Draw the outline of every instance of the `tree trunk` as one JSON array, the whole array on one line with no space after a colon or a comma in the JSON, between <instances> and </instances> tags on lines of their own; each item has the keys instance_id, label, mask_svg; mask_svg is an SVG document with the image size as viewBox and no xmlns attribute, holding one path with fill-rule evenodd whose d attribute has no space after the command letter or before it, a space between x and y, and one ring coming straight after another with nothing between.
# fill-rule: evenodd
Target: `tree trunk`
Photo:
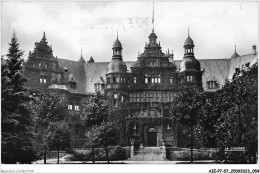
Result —
<instances>
[{"instance_id":1,"label":"tree trunk","mask_svg":"<svg viewBox=\"0 0 260 174\"><path fill-rule=\"evenodd\" d=\"M107 163L109 163L109 159L107 146L105 146L106 157L107 159Z\"/></svg>"},{"instance_id":2,"label":"tree trunk","mask_svg":"<svg viewBox=\"0 0 260 174\"><path fill-rule=\"evenodd\" d=\"M94 155L95 157L94 146L92 146L92 147L92 161L93 165L95 162Z\"/></svg>"},{"instance_id":3,"label":"tree trunk","mask_svg":"<svg viewBox=\"0 0 260 174\"><path fill-rule=\"evenodd\" d=\"M57 164L59 164L59 144L57 144Z\"/></svg>"},{"instance_id":4,"label":"tree trunk","mask_svg":"<svg viewBox=\"0 0 260 174\"><path fill-rule=\"evenodd\" d=\"M193 124L191 127L191 141L190 139L191 145L191 157L190 162L193 163Z\"/></svg>"},{"instance_id":5,"label":"tree trunk","mask_svg":"<svg viewBox=\"0 0 260 174\"><path fill-rule=\"evenodd\" d=\"M254 153L253 156L253 164L256 164L257 162L256 153Z\"/></svg>"},{"instance_id":6,"label":"tree trunk","mask_svg":"<svg viewBox=\"0 0 260 174\"><path fill-rule=\"evenodd\" d=\"M46 146L44 146L44 164L46 164L47 149Z\"/></svg>"}]
</instances>

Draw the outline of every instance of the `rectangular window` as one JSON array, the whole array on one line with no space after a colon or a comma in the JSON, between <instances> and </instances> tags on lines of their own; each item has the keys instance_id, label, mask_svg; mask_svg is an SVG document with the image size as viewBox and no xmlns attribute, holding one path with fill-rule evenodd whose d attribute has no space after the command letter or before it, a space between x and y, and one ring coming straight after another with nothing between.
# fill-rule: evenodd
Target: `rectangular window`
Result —
<instances>
[{"instance_id":1,"label":"rectangular window","mask_svg":"<svg viewBox=\"0 0 260 174\"><path fill-rule=\"evenodd\" d=\"M121 99L122 104L124 101L124 96L122 94Z\"/></svg>"},{"instance_id":2,"label":"rectangular window","mask_svg":"<svg viewBox=\"0 0 260 174\"><path fill-rule=\"evenodd\" d=\"M75 98L75 110L77 111L81 110L79 109L80 103L80 98Z\"/></svg>"},{"instance_id":3,"label":"rectangular window","mask_svg":"<svg viewBox=\"0 0 260 174\"><path fill-rule=\"evenodd\" d=\"M113 103L116 108L118 105L118 94L116 92L114 95Z\"/></svg>"},{"instance_id":4,"label":"rectangular window","mask_svg":"<svg viewBox=\"0 0 260 174\"><path fill-rule=\"evenodd\" d=\"M151 78L151 83L154 83L154 78Z\"/></svg>"},{"instance_id":5,"label":"rectangular window","mask_svg":"<svg viewBox=\"0 0 260 174\"><path fill-rule=\"evenodd\" d=\"M190 81L193 81L193 76L190 76Z\"/></svg>"},{"instance_id":6,"label":"rectangular window","mask_svg":"<svg viewBox=\"0 0 260 174\"><path fill-rule=\"evenodd\" d=\"M135 84L137 80L135 76L134 78L134 82Z\"/></svg>"},{"instance_id":7,"label":"rectangular window","mask_svg":"<svg viewBox=\"0 0 260 174\"><path fill-rule=\"evenodd\" d=\"M144 102L143 93L141 91L140 96L140 101L143 102Z\"/></svg>"},{"instance_id":8,"label":"rectangular window","mask_svg":"<svg viewBox=\"0 0 260 174\"><path fill-rule=\"evenodd\" d=\"M122 83L125 83L126 82L125 77L122 77L121 79Z\"/></svg>"},{"instance_id":9,"label":"rectangular window","mask_svg":"<svg viewBox=\"0 0 260 174\"><path fill-rule=\"evenodd\" d=\"M136 102L136 93L133 93L133 102Z\"/></svg>"},{"instance_id":10,"label":"rectangular window","mask_svg":"<svg viewBox=\"0 0 260 174\"><path fill-rule=\"evenodd\" d=\"M116 79L117 78L113 77L113 82L111 83L116 83Z\"/></svg>"},{"instance_id":11,"label":"rectangular window","mask_svg":"<svg viewBox=\"0 0 260 174\"><path fill-rule=\"evenodd\" d=\"M158 78L155 78L155 83L158 83Z\"/></svg>"},{"instance_id":12,"label":"rectangular window","mask_svg":"<svg viewBox=\"0 0 260 174\"><path fill-rule=\"evenodd\" d=\"M107 83L110 83L110 77L107 78Z\"/></svg>"},{"instance_id":13,"label":"rectangular window","mask_svg":"<svg viewBox=\"0 0 260 174\"><path fill-rule=\"evenodd\" d=\"M129 101L132 102L133 101L132 98L132 94L130 92Z\"/></svg>"},{"instance_id":14,"label":"rectangular window","mask_svg":"<svg viewBox=\"0 0 260 174\"><path fill-rule=\"evenodd\" d=\"M70 85L71 89L77 90L76 89L76 83L72 82L70 82Z\"/></svg>"},{"instance_id":15,"label":"rectangular window","mask_svg":"<svg viewBox=\"0 0 260 174\"><path fill-rule=\"evenodd\" d=\"M148 77L145 77L145 82L147 85L148 81Z\"/></svg>"},{"instance_id":16,"label":"rectangular window","mask_svg":"<svg viewBox=\"0 0 260 174\"><path fill-rule=\"evenodd\" d=\"M120 77L116 77L116 83L120 83Z\"/></svg>"},{"instance_id":17,"label":"rectangular window","mask_svg":"<svg viewBox=\"0 0 260 174\"><path fill-rule=\"evenodd\" d=\"M162 101L165 101L165 92L162 92Z\"/></svg>"},{"instance_id":18,"label":"rectangular window","mask_svg":"<svg viewBox=\"0 0 260 174\"><path fill-rule=\"evenodd\" d=\"M47 82L47 77L45 76L40 76L40 83L42 83L46 84Z\"/></svg>"},{"instance_id":19,"label":"rectangular window","mask_svg":"<svg viewBox=\"0 0 260 174\"><path fill-rule=\"evenodd\" d=\"M159 92L158 91L156 95L157 95L156 101L160 101L161 99L161 93Z\"/></svg>"},{"instance_id":20,"label":"rectangular window","mask_svg":"<svg viewBox=\"0 0 260 174\"><path fill-rule=\"evenodd\" d=\"M170 93L170 101L173 101L174 95L173 93Z\"/></svg>"},{"instance_id":21,"label":"rectangular window","mask_svg":"<svg viewBox=\"0 0 260 174\"><path fill-rule=\"evenodd\" d=\"M149 101L152 102L153 102L153 93L151 92L149 92Z\"/></svg>"},{"instance_id":22,"label":"rectangular window","mask_svg":"<svg viewBox=\"0 0 260 174\"><path fill-rule=\"evenodd\" d=\"M72 110L73 108L73 98L69 98L68 103L68 110Z\"/></svg>"},{"instance_id":23,"label":"rectangular window","mask_svg":"<svg viewBox=\"0 0 260 174\"><path fill-rule=\"evenodd\" d=\"M148 102L150 101L149 98L149 92L146 92L145 96L146 94L146 100L144 101Z\"/></svg>"},{"instance_id":24,"label":"rectangular window","mask_svg":"<svg viewBox=\"0 0 260 174\"><path fill-rule=\"evenodd\" d=\"M140 102L140 94L138 93L136 94L137 102Z\"/></svg>"},{"instance_id":25,"label":"rectangular window","mask_svg":"<svg viewBox=\"0 0 260 174\"><path fill-rule=\"evenodd\" d=\"M173 83L173 79L174 78L170 77L170 83Z\"/></svg>"}]
</instances>

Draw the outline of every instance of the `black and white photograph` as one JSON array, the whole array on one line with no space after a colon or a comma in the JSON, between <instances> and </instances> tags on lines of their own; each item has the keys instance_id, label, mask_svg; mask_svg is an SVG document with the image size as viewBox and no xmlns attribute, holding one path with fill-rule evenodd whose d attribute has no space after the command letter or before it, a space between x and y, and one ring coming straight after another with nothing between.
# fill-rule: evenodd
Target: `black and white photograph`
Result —
<instances>
[{"instance_id":1,"label":"black and white photograph","mask_svg":"<svg viewBox=\"0 0 260 174\"><path fill-rule=\"evenodd\" d=\"M1 3L1 173L158 173L259 173L258 146L258 69L259 33L259 1L138 1L3 1Z\"/></svg>"}]
</instances>

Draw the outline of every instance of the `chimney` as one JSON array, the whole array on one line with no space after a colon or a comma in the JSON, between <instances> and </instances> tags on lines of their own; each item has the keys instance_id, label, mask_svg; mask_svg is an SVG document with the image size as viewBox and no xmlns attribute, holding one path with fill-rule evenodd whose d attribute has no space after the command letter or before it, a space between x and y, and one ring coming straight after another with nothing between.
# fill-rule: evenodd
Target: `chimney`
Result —
<instances>
[{"instance_id":1,"label":"chimney","mask_svg":"<svg viewBox=\"0 0 260 174\"><path fill-rule=\"evenodd\" d=\"M256 55L256 45L254 45L252 46L253 50L253 55Z\"/></svg>"}]
</instances>

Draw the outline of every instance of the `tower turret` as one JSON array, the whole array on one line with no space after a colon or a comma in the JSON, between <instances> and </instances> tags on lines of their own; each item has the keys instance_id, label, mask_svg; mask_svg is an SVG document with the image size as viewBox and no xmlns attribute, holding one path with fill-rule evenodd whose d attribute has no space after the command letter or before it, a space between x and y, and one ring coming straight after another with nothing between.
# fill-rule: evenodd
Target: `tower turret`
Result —
<instances>
[{"instance_id":1,"label":"tower turret","mask_svg":"<svg viewBox=\"0 0 260 174\"><path fill-rule=\"evenodd\" d=\"M184 43L184 57L180 64L180 68L179 79L180 86L183 86L184 88L193 87L197 87L202 89L202 75L203 71L201 71L201 69L200 62L195 58L194 53L194 48L195 46L193 41L189 33L189 27L188 30L188 36Z\"/></svg>"},{"instance_id":2,"label":"tower turret","mask_svg":"<svg viewBox=\"0 0 260 174\"><path fill-rule=\"evenodd\" d=\"M117 34L117 38L115 42L113 44L113 49L112 47L113 53L112 59L118 59L122 60L122 45L120 41L118 39L118 31Z\"/></svg>"},{"instance_id":3,"label":"tower turret","mask_svg":"<svg viewBox=\"0 0 260 174\"><path fill-rule=\"evenodd\" d=\"M109 100L110 104L110 107L119 107L126 101L128 97L127 88L127 67L122 58L122 45L118 38L118 33L117 36L116 40L113 44L113 54L112 59L107 68L106 79L106 87L105 94Z\"/></svg>"}]
</instances>

